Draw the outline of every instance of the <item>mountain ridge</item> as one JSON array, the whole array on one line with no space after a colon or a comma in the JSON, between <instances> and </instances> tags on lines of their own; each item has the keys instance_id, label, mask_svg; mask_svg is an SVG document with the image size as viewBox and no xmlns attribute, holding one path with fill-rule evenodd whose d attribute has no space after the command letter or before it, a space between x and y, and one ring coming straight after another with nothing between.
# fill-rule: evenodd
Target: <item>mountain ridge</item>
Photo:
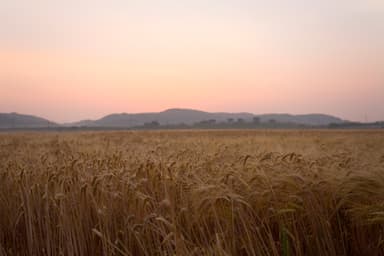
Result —
<instances>
[{"instance_id":1,"label":"mountain ridge","mask_svg":"<svg viewBox=\"0 0 384 256\"><path fill-rule=\"evenodd\" d=\"M237 122L258 122L265 123L269 122L284 123L293 123L302 125L317 126L322 126L334 123L338 124L348 122L340 118L330 115L317 113L311 114L295 115L286 113L254 114L247 112L208 112L194 109L180 108L171 108L160 112L126 113L112 113L95 120L87 119L76 122L60 124L37 116L14 113L0 113L0 128L32 128L55 127L112 127L120 128L124 127L128 128L140 126L155 122L160 125L192 125L196 123L208 121L220 123Z\"/></svg>"},{"instance_id":2,"label":"mountain ridge","mask_svg":"<svg viewBox=\"0 0 384 256\"><path fill-rule=\"evenodd\" d=\"M308 125L327 125L331 123L342 123L346 120L331 115L323 114L311 114L297 115L281 113L264 114L258 115L247 112L208 112L199 110L182 108L172 108L159 112L129 113L116 113L107 115L99 119L93 120L87 120L86 125L96 127L129 127L140 126L150 122L157 122L161 125L173 125L184 124L189 125L208 120L214 120L217 122L227 122L232 119L234 121L241 119L244 121L250 122L255 118L260 118L260 122L268 122L272 120L281 123L294 123ZM86 124L83 122L73 122L72 126L80 126Z\"/></svg>"}]
</instances>

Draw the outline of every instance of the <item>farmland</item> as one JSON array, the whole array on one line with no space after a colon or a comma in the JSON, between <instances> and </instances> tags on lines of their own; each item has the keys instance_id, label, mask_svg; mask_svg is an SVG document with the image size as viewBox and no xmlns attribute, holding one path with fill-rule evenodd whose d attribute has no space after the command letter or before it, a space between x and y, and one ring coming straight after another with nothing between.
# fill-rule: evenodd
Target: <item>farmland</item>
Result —
<instances>
[{"instance_id":1,"label":"farmland","mask_svg":"<svg viewBox=\"0 0 384 256\"><path fill-rule=\"evenodd\" d=\"M299 130L261 130L201 131L184 131L47 132L0 133L0 255L384 255L384 135L383 131Z\"/></svg>"}]
</instances>

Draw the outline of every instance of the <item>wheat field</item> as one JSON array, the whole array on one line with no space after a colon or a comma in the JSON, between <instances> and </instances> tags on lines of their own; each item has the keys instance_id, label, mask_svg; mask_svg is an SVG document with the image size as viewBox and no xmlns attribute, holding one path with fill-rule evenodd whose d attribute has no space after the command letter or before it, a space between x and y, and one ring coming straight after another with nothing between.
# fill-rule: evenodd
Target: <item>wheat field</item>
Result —
<instances>
[{"instance_id":1,"label":"wheat field","mask_svg":"<svg viewBox=\"0 0 384 256\"><path fill-rule=\"evenodd\" d=\"M0 133L0 255L379 255L384 255L384 131L262 131L240 130L236 131L156 131L9 133Z\"/></svg>"}]
</instances>

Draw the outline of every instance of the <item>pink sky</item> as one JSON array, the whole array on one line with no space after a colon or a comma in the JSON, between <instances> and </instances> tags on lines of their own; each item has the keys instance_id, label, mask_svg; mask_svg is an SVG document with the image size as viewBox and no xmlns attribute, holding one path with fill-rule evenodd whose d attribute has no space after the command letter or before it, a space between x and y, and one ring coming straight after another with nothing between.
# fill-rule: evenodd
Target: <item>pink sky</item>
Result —
<instances>
[{"instance_id":1,"label":"pink sky","mask_svg":"<svg viewBox=\"0 0 384 256\"><path fill-rule=\"evenodd\" d=\"M0 3L0 50L0 112L15 112L38 115L58 122L66 122L89 118L94 119L113 112L135 112L160 111L173 107L193 108L209 111L244 111L258 114L276 112L283 113L327 113L351 120L364 120L366 115L369 121L384 119L384 108L382 104L384 97L384 5L379 1L341 1L337 4L327 0L322 3L294 0L288 5L276 0L269 4L243 0L230 2L211 1L208 5L203 1L188 2L167 0L160 4L154 1L133 2L108 1L85 1L78 5L74 2L64 3L39 0L33 5L28 1L16 0L12 3Z\"/></svg>"}]
</instances>

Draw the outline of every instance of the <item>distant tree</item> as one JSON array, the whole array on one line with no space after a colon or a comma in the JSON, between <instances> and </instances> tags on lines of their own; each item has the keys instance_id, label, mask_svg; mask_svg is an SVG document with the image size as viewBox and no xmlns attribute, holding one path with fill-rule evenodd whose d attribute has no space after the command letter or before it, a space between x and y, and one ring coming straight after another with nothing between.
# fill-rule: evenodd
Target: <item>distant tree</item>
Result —
<instances>
[{"instance_id":1,"label":"distant tree","mask_svg":"<svg viewBox=\"0 0 384 256\"><path fill-rule=\"evenodd\" d=\"M269 123L274 124L276 123L276 120L274 119L269 119Z\"/></svg>"},{"instance_id":2,"label":"distant tree","mask_svg":"<svg viewBox=\"0 0 384 256\"><path fill-rule=\"evenodd\" d=\"M198 124L206 126L214 125L216 122L216 120L214 119L210 119L208 120L204 120L198 123Z\"/></svg>"},{"instance_id":3,"label":"distant tree","mask_svg":"<svg viewBox=\"0 0 384 256\"><path fill-rule=\"evenodd\" d=\"M254 117L253 120L254 125L255 124L259 124L260 122L260 118L258 117Z\"/></svg>"},{"instance_id":4,"label":"distant tree","mask_svg":"<svg viewBox=\"0 0 384 256\"><path fill-rule=\"evenodd\" d=\"M228 118L227 121L229 123L233 123L234 121L234 119L232 118Z\"/></svg>"},{"instance_id":5,"label":"distant tree","mask_svg":"<svg viewBox=\"0 0 384 256\"><path fill-rule=\"evenodd\" d=\"M152 128L160 126L160 123L157 121L153 121L151 122L143 124L145 125L143 126Z\"/></svg>"},{"instance_id":6,"label":"distant tree","mask_svg":"<svg viewBox=\"0 0 384 256\"><path fill-rule=\"evenodd\" d=\"M244 119L242 118L238 118L237 121L237 123L244 123Z\"/></svg>"}]
</instances>

